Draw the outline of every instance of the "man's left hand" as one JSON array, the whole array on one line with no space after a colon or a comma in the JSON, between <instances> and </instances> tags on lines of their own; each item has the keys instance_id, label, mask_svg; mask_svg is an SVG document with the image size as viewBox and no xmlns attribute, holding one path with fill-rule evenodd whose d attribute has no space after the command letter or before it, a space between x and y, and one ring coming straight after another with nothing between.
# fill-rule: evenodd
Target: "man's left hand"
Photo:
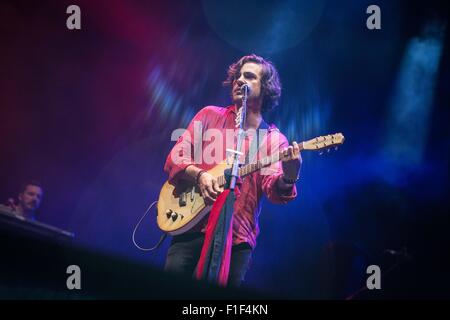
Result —
<instances>
[{"instance_id":1,"label":"man's left hand","mask_svg":"<svg viewBox=\"0 0 450 320\"><path fill-rule=\"evenodd\" d=\"M282 160L283 178L290 180L297 180L301 166L302 162L299 145L294 141L291 146L282 151L283 155Z\"/></svg>"}]
</instances>

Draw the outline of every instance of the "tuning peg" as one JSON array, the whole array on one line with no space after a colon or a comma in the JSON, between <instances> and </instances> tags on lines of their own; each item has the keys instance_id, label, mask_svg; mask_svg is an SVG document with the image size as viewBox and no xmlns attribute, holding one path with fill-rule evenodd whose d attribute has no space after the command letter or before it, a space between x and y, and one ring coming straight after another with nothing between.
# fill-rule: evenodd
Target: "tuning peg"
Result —
<instances>
[{"instance_id":1,"label":"tuning peg","mask_svg":"<svg viewBox=\"0 0 450 320\"><path fill-rule=\"evenodd\" d=\"M336 152L338 150L338 146L335 146L334 150L335 149Z\"/></svg>"},{"instance_id":2,"label":"tuning peg","mask_svg":"<svg viewBox=\"0 0 450 320\"><path fill-rule=\"evenodd\" d=\"M323 150L319 151L319 155L323 155L323 151L321 151Z\"/></svg>"},{"instance_id":3,"label":"tuning peg","mask_svg":"<svg viewBox=\"0 0 450 320\"><path fill-rule=\"evenodd\" d=\"M330 148L327 148L327 153L330 153Z\"/></svg>"}]
</instances>

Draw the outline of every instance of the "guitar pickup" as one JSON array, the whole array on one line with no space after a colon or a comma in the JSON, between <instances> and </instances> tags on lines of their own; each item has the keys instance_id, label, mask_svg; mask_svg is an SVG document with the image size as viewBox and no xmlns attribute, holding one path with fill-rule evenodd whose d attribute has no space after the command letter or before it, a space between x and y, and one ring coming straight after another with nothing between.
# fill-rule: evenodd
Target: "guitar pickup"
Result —
<instances>
[{"instance_id":1,"label":"guitar pickup","mask_svg":"<svg viewBox=\"0 0 450 320\"><path fill-rule=\"evenodd\" d=\"M179 202L179 206L181 207L186 206L187 200L187 194L186 192L182 192L180 195Z\"/></svg>"}]
</instances>

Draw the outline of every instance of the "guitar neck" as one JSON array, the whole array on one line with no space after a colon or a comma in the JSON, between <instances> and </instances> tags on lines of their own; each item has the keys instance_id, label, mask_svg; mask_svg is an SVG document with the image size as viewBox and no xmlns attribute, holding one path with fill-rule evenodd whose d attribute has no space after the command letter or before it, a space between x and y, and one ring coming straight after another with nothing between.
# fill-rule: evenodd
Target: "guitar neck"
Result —
<instances>
[{"instance_id":1,"label":"guitar neck","mask_svg":"<svg viewBox=\"0 0 450 320\"><path fill-rule=\"evenodd\" d=\"M275 155L265 157L255 163L245 165L239 168L238 173L239 177L244 177L250 174L279 161L283 158L283 154L280 150L280 152L273 154ZM217 178L217 179L220 186L221 186L225 185L226 181L225 177L226 176L222 175ZM303 147L303 142L298 144L301 152L304 148Z\"/></svg>"},{"instance_id":2,"label":"guitar neck","mask_svg":"<svg viewBox=\"0 0 450 320\"><path fill-rule=\"evenodd\" d=\"M331 135L321 136L302 142L298 144L301 151L305 150L318 151L325 149L329 151L331 147L337 148L338 146L343 144L345 139L342 133L336 133ZM248 164L243 166L239 168L238 173L239 177L244 177L252 173L270 165L281 160L283 160L284 156L282 151L281 151L271 156L265 157L253 164ZM220 186L225 185L226 181L225 177L226 176L222 175L217 178Z\"/></svg>"}]
</instances>

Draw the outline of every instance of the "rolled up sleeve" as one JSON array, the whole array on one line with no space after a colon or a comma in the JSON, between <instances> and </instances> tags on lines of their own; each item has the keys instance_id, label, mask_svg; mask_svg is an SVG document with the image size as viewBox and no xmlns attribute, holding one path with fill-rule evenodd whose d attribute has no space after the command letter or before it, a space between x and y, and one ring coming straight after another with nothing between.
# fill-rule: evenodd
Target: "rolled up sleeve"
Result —
<instances>
[{"instance_id":1,"label":"rolled up sleeve","mask_svg":"<svg viewBox=\"0 0 450 320\"><path fill-rule=\"evenodd\" d=\"M297 197L297 188L295 184L291 189L281 190L278 186L278 179L282 176L283 172L282 170L281 161L279 161L274 163L267 168L263 169L262 174L262 190L270 202L277 204L285 204ZM282 134L278 133L279 137L278 138L279 142L278 147L271 147L270 154L274 154L289 146L289 144L287 140Z\"/></svg>"},{"instance_id":2,"label":"rolled up sleeve","mask_svg":"<svg viewBox=\"0 0 450 320\"><path fill-rule=\"evenodd\" d=\"M182 172L190 165L195 164L194 159L194 143L202 143L201 133L194 133L195 127L195 123L198 122L202 125L202 129L205 129L205 117L207 110L204 108L198 112L191 121L188 127L178 139L176 143L167 156L163 170L169 174L169 183L176 183Z\"/></svg>"}]
</instances>

